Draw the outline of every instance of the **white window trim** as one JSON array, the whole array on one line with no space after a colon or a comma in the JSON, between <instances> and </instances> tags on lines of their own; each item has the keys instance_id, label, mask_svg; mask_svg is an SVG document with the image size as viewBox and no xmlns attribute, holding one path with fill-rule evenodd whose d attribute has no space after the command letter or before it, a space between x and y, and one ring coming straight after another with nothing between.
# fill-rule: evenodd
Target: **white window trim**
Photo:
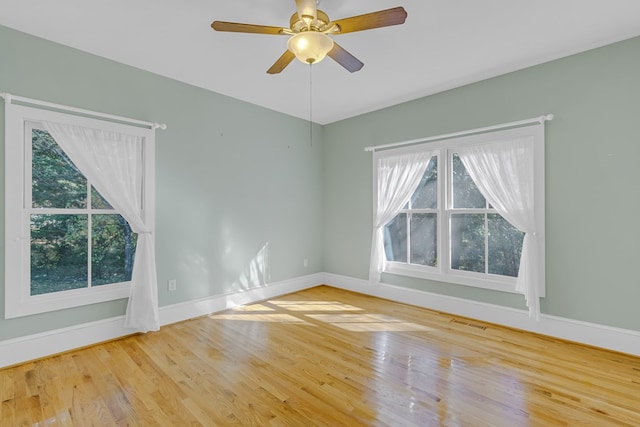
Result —
<instances>
[{"instance_id":1,"label":"white window trim","mask_svg":"<svg viewBox=\"0 0 640 427\"><path fill-rule=\"evenodd\" d=\"M28 186L25 166L26 146L25 123L47 121L56 122L140 136L144 137L143 150L144 174L143 202L142 214L146 221L153 225L155 200L154 166L155 152L155 131L150 129L14 104L5 104L5 294L5 318L13 318L119 299L128 298L130 291L130 282L119 283L31 296L30 292L29 273L30 242L28 237L29 219L25 205L24 189Z\"/></svg>"},{"instance_id":2,"label":"white window trim","mask_svg":"<svg viewBox=\"0 0 640 427\"><path fill-rule=\"evenodd\" d=\"M446 204L450 200L448 180L442 165L449 160L449 153L464 146L494 142L506 139L534 136L534 199L537 234L541 236L543 277L544 279L545 217L545 150L544 125L535 125L510 129L464 136L432 142L424 143L417 141L415 145L374 152L381 157L403 153L420 152L426 150L437 151L438 159L438 238L437 242L439 267L422 266L414 264L386 261L383 272L392 274L505 292L521 294L515 290L516 278L490 274L453 270L448 267L449 259L441 256L449 251L447 219L451 211ZM540 297L546 297L544 280L540 285L539 293ZM377 170L374 170L374 189L377 182Z\"/></svg>"}]
</instances>

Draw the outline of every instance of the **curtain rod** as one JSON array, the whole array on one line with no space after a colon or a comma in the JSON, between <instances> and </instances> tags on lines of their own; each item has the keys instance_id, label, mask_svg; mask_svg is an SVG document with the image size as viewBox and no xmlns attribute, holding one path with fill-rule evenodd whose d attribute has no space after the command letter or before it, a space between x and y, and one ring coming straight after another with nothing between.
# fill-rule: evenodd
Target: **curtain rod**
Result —
<instances>
[{"instance_id":1,"label":"curtain rod","mask_svg":"<svg viewBox=\"0 0 640 427\"><path fill-rule=\"evenodd\" d=\"M554 114L547 114L539 117L490 126L463 131L423 138L400 142L386 144L375 146L371 146L365 147L365 151L371 151L373 152L377 150L401 146L434 141L455 137L479 133L513 127L536 123L536 122L542 124L546 121L550 121L554 119Z\"/></svg>"},{"instance_id":2,"label":"curtain rod","mask_svg":"<svg viewBox=\"0 0 640 427\"><path fill-rule=\"evenodd\" d=\"M10 104L13 100L25 104L42 106L59 110L87 115L94 117L104 118L131 124L135 124L148 127L154 130L159 129L165 130L168 127L163 123L150 122L104 113L78 108L48 102L19 96L15 96L5 92L0 92L0 97L4 98L6 104Z\"/></svg>"}]
</instances>

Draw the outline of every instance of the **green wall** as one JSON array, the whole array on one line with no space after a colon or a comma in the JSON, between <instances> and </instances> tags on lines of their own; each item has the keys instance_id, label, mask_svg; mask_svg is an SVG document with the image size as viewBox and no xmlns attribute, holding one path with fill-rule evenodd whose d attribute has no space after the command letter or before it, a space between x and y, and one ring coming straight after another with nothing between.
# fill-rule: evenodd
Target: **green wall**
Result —
<instances>
[{"instance_id":1,"label":"green wall","mask_svg":"<svg viewBox=\"0 0 640 427\"><path fill-rule=\"evenodd\" d=\"M543 313L640 331L640 280L635 272L640 259L640 190L640 167L640 138L635 128L640 116L640 37L321 127L314 126L314 142L310 145L307 122L24 34L0 26L0 91L134 118L168 123L168 130L157 132L156 216L159 293L160 306L261 286L250 275L252 265L265 253L265 278L269 283L323 271L364 279L368 274L372 220L372 155L363 151L366 146L418 138L554 113L556 118L548 124L546 152L547 297L542 302ZM9 320L0 320L0 340L36 333L124 314L125 300ZM384 274L386 283L510 307L525 308L522 296ZM0 314L4 312L4 245L0 257ZM0 165L4 165L4 121L0 120ZM178 280L178 291L166 292L166 279ZM4 174L0 178L0 203L4 203ZM303 267L303 258L309 258L309 267Z\"/></svg>"},{"instance_id":2,"label":"green wall","mask_svg":"<svg viewBox=\"0 0 640 427\"><path fill-rule=\"evenodd\" d=\"M250 269L266 263L265 281L274 282L323 271L322 234L322 155L322 127L315 125L312 145L307 122L24 34L0 26L0 91L77 107L140 119L167 123L169 129L156 132L156 231L160 306L262 286L265 280L256 280ZM4 244L0 259L0 340L21 336L124 314L124 300L4 321ZM0 165L4 165L4 119L0 123ZM4 217L4 174L0 175L0 215ZM178 290L167 292L166 280L177 278ZM4 104L0 102L0 117L4 117ZM309 267L303 267L303 258L309 258ZM0 240L4 243L4 228L2 224Z\"/></svg>"},{"instance_id":3,"label":"green wall","mask_svg":"<svg viewBox=\"0 0 640 427\"><path fill-rule=\"evenodd\" d=\"M540 116L547 113L555 113L555 119L546 126L546 296L541 303L543 313L640 331L640 276L637 271L640 264L640 130L640 37L618 43L325 126L324 170L325 174L325 268L328 272L366 279L368 274L372 221L372 154L362 150L367 146L413 139ZM524 299L518 295L383 274L383 282L452 296L524 309Z\"/></svg>"}]
</instances>

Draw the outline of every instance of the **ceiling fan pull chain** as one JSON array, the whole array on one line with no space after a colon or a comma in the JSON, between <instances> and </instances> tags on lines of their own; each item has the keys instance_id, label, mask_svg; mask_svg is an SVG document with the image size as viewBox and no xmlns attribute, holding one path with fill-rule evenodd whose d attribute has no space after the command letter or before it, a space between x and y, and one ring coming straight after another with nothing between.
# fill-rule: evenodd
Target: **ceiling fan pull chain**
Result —
<instances>
[{"instance_id":1,"label":"ceiling fan pull chain","mask_svg":"<svg viewBox=\"0 0 640 427\"><path fill-rule=\"evenodd\" d=\"M310 147L313 147L313 104L312 99L313 101L312 82L312 67L313 67L312 63L309 63L309 129Z\"/></svg>"}]
</instances>

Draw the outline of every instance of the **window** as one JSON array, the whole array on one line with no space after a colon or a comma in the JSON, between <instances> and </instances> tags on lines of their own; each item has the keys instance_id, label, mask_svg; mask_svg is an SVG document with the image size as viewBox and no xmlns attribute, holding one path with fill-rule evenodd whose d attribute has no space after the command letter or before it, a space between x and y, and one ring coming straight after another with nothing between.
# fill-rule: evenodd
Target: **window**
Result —
<instances>
[{"instance_id":1,"label":"window","mask_svg":"<svg viewBox=\"0 0 640 427\"><path fill-rule=\"evenodd\" d=\"M6 299L5 316L9 318L128 297L138 234L133 232L129 224L101 195L73 162L44 125L48 121L107 131L154 137L151 130L16 105L11 105L6 112L7 135L6 140L6 272L5 289ZM131 177L140 188L139 209L144 212L146 206L152 206L149 174L152 151L149 139L135 147L137 161L141 162L139 176Z\"/></svg>"},{"instance_id":2,"label":"window","mask_svg":"<svg viewBox=\"0 0 640 427\"><path fill-rule=\"evenodd\" d=\"M409 200L383 228L385 272L511 292L516 292L525 233L510 223L485 197L481 188L492 185L483 181L482 168L475 168L475 180L466 165L463 154L479 147L490 147L498 152L507 150L518 142L531 149L526 152L532 165L534 233L541 240L544 235L544 135L542 125L464 137L380 152L380 157L423 152L428 150L431 156L427 166ZM495 164L497 170L513 167L505 164ZM467 154L467 165L473 165L471 154ZM509 159L509 153L491 159ZM543 281L540 281L540 296L544 291ZM518 193L525 189L514 187ZM538 259L545 260L542 252ZM537 266L544 268L543 261ZM543 271L538 277L544 277Z\"/></svg>"},{"instance_id":3,"label":"window","mask_svg":"<svg viewBox=\"0 0 640 427\"><path fill-rule=\"evenodd\" d=\"M395 218L385 226L385 251L387 260L396 262L433 267L437 267L438 263L438 190L437 183L438 157L436 155L431 157L426 170L417 188L409 201Z\"/></svg>"}]
</instances>

